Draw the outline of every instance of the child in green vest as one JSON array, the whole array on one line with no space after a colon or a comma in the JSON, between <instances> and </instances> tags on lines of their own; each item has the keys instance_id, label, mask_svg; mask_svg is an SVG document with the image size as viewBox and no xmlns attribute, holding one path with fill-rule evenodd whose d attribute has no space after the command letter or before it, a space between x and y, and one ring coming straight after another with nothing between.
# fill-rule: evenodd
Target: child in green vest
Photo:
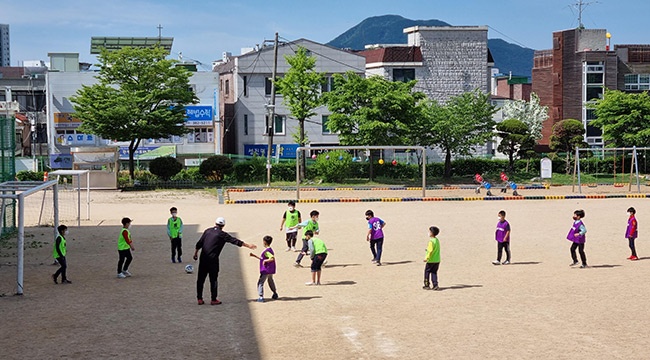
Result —
<instances>
[{"instance_id":1,"label":"child in green vest","mask_svg":"<svg viewBox=\"0 0 650 360\"><path fill-rule=\"evenodd\" d=\"M177 216L177 208L173 206L170 210L171 217L167 220L167 233L169 238L171 242L171 259L172 263L176 263L176 260L180 263L182 262L182 243L183 223L180 217ZM178 254L176 259L176 253Z\"/></svg>"},{"instance_id":2,"label":"child in green vest","mask_svg":"<svg viewBox=\"0 0 650 360\"><path fill-rule=\"evenodd\" d=\"M67 279L66 270L67 272L66 252L66 241L65 236L67 233L67 226L63 225L59 225L57 229L58 231L58 235L55 240L53 252L53 256L55 260L59 263L60 267L55 273L51 276L55 284L58 284L58 276L61 275L61 283L71 283L71 281Z\"/></svg>"},{"instance_id":3,"label":"child in green vest","mask_svg":"<svg viewBox=\"0 0 650 360\"><path fill-rule=\"evenodd\" d=\"M302 222L301 215L299 211L295 209L295 205L296 205L294 201L289 201L288 208L283 215L280 228L281 232L284 226L286 229L286 238L287 246L286 251L297 251L295 247L297 239L298 230L295 226Z\"/></svg>"},{"instance_id":4,"label":"child in green vest","mask_svg":"<svg viewBox=\"0 0 650 360\"><path fill-rule=\"evenodd\" d=\"M135 251L131 237L129 229L132 220L126 217L121 220L123 227L120 232L118 239L118 251L119 257L117 269L117 278L123 279L132 275L128 270L130 264L132 260L132 255L131 250Z\"/></svg>"},{"instance_id":5,"label":"child in green vest","mask_svg":"<svg viewBox=\"0 0 650 360\"><path fill-rule=\"evenodd\" d=\"M294 227L297 229L303 228L305 232L302 240L303 244L300 254L298 256L294 265L296 267L301 267L301 262L302 258L306 255L309 249L308 244L308 240L309 240L306 236L307 232L310 231L317 236L319 233L319 226L318 222L319 218L319 213L316 209L310 212L310 220L305 221L298 224Z\"/></svg>"},{"instance_id":6,"label":"child in green vest","mask_svg":"<svg viewBox=\"0 0 650 360\"><path fill-rule=\"evenodd\" d=\"M426 262L424 274L424 285L422 289L429 290L431 285L433 290L439 290L437 273L440 265L440 244L437 236L439 233L439 228L432 226L429 229L429 240L424 261Z\"/></svg>"},{"instance_id":7,"label":"child in green vest","mask_svg":"<svg viewBox=\"0 0 650 360\"><path fill-rule=\"evenodd\" d=\"M319 238L314 237L314 233L310 230L305 231L305 236L308 240L308 247L310 252L310 256L312 260L311 269L311 282L307 282L306 285L320 285L322 267L324 263L327 256L327 248L324 242Z\"/></svg>"}]
</instances>

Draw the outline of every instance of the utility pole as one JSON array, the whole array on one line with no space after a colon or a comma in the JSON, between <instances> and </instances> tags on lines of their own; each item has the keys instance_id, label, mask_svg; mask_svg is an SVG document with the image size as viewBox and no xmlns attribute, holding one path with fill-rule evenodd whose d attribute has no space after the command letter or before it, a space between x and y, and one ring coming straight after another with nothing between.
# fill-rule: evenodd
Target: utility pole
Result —
<instances>
[{"instance_id":1,"label":"utility pole","mask_svg":"<svg viewBox=\"0 0 650 360\"><path fill-rule=\"evenodd\" d=\"M267 187L270 187L271 181L271 157L273 145L274 126L275 118L275 102L276 90L275 81L277 74L278 50L278 34L276 31L274 42L274 61L272 74L271 91L271 96L270 103L267 107L269 114L267 120L267 134L268 138L267 155Z\"/></svg>"}]
</instances>

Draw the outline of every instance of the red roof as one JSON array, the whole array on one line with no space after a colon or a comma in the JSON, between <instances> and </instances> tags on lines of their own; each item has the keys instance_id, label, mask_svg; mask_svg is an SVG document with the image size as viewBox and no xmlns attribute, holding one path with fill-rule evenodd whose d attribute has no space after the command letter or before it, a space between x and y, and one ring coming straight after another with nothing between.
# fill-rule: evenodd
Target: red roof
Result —
<instances>
[{"instance_id":1,"label":"red roof","mask_svg":"<svg viewBox=\"0 0 650 360\"><path fill-rule=\"evenodd\" d=\"M365 57L367 64L383 62L384 63L409 62L422 62L422 54L419 46L398 46L394 47L390 47L365 50L358 53Z\"/></svg>"},{"instance_id":2,"label":"red roof","mask_svg":"<svg viewBox=\"0 0 650 360\"><path fill-rule=\"evenodd\" d=\"M0 67L0 74L2 74L1 78L10 79L19 79L25 74L24 67Z\"/></svg>"}]
</instances>

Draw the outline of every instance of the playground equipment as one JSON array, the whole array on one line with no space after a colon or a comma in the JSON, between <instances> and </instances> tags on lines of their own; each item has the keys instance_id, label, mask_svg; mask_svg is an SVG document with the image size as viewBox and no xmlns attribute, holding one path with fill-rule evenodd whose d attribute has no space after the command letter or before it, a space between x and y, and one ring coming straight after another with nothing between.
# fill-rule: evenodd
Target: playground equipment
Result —
<instances>
[{"instance_id":1,"label":"playground equipment","mask_svg":"<svg viewBox=\"0 0 650 360\"><path fill-rule=\"evenodd\" d=\"M484 187L486 190L486 195L489 196L493 196L490 189L491 189L492 185L482 177L482 175L477 173L474 177L474 181L478 183L480 185L475 189L475 193L479 194L480 192L481 187Z\"/></svg>"},{"instance_id":2,"label":"playground equipment","mask_svg":"<svg viewBox=\"0 0 650 360\"><path fill-rule=\"evenodd\" d=\"M505 185L501 190L502 193L507 193L507 189L510 188L513 190L513 195L515 196L519 196L518 192L517 191L517 186L514 182L509 180L508 176L503 172L501 172L500 177L502 181L503 181Z\"/></svg>"}]
</instances>

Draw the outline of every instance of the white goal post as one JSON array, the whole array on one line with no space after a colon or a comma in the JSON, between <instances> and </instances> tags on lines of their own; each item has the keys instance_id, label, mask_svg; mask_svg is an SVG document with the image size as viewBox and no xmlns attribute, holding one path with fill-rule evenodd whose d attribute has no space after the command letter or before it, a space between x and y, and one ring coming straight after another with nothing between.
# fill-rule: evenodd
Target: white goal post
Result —
<instances>
[{"instance_id":1,"label":"white goal post","mask_svg":"<svg viewBox=\"0 0 650 360\"><path fill-rule=\"evenodd\" d=\"M0 183L0 199L2 199L2 222L5 218L6 205L6 200L15 200L18 202L17 227L18 232L17 247L17 290L16 295L23 295L23 277L24 263L25 211L25 198L42 190L52 189L54 220L54 236L56 236L59 223L58 202L58 188L56 179L48 182L34 181L11 181Z\"/></svg>"},{"instance_id":2,"label":"white goal post","mask_svg":"<svg viewBox=\"0 0 650 360\"><path fill-rule=\"evenodd\" d=\"M318 150L363 150L367 151L372 150L414 150L421 151L422 157L422 197L425 197L426 187L426 149L421 146L326 146L320 147L322 146L315 147L308 146L304 147L298 147L296 153L296 197L298 201L300 198L300 157L305 151Z\"/></svg>"},{"instance_id":3,"label":"white goal post","mask_svg":"<svg viewBox=\"0 0 650 360\"><path fill-rule=\"evenodd\" d=\"M58 176L56 177L58 183L60 176L76 176L77 204L77 226L80 227L81 225L81 183L82 185L81 176L85 174L85 178L86 206L86 216L85 220L90 220L90 170L57 170L49 173L50 176L54 175Z\"/></svg>"}]
</instances>

